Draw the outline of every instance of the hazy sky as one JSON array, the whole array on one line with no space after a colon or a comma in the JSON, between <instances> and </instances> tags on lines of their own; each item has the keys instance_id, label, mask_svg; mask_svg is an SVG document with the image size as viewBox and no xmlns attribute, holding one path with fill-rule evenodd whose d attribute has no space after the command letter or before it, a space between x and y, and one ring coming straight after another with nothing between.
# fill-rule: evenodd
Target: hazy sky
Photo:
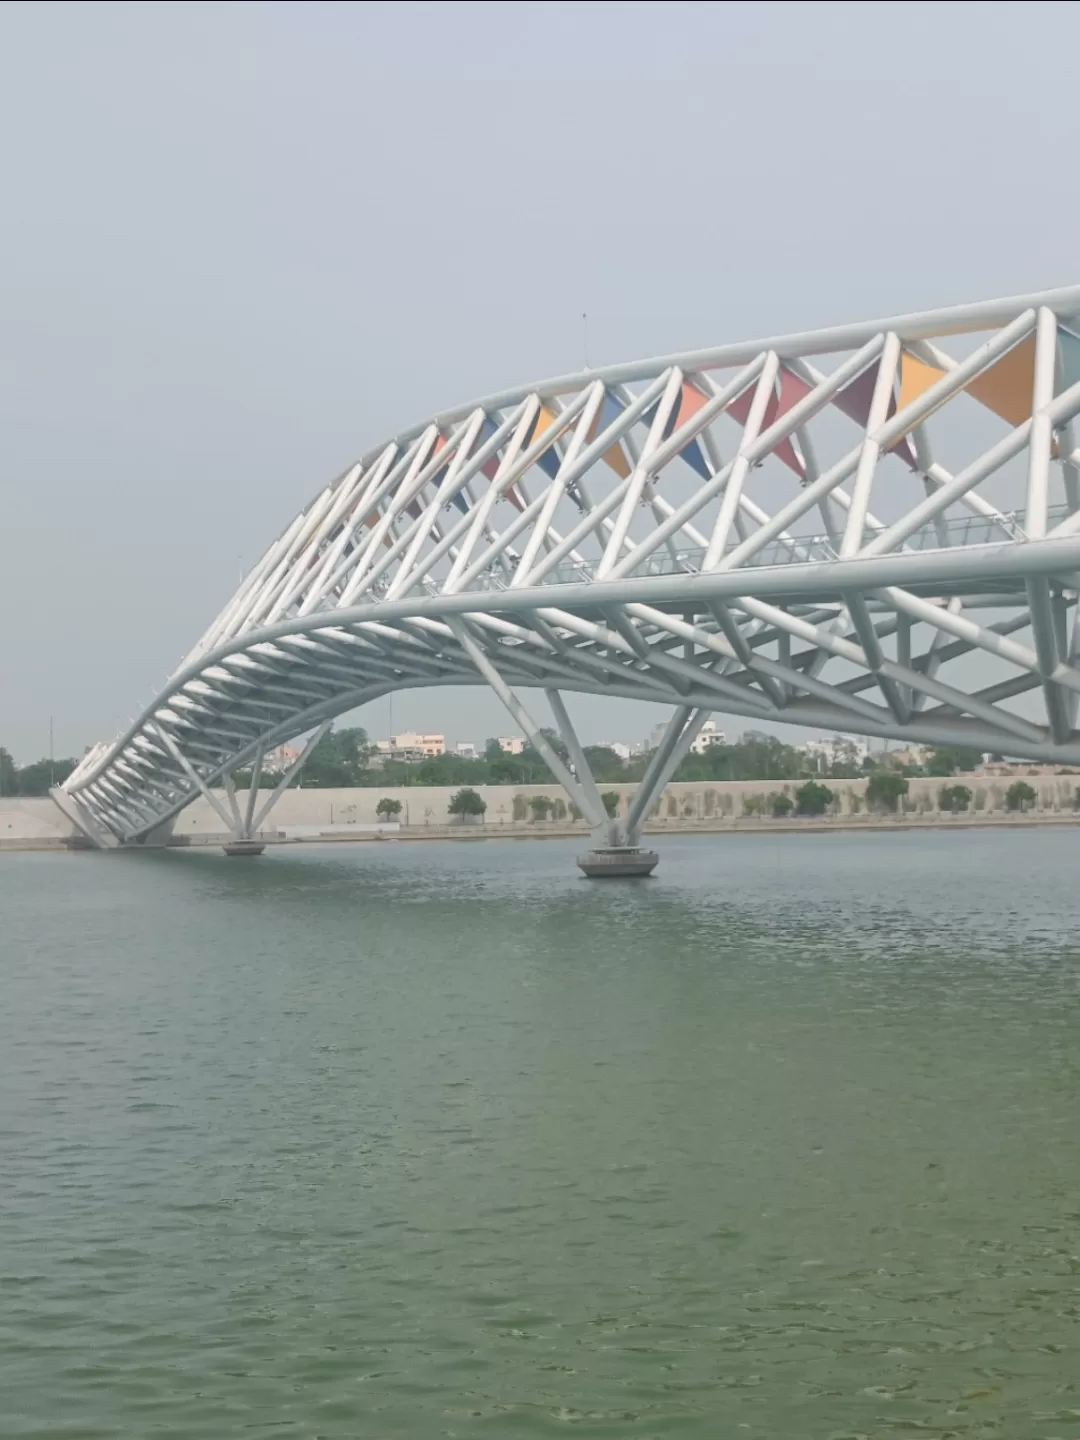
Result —
<instances>
[{"instance_id":1,"label":"hazy sky","mask_svg":"<svg viewBox=\"0 0 1080 1440\"><path fill-rule=\"evenodd\" d=\"M1076 108L1070 64L1080 38L1080 8L1062 4L543 4L189 4L4 4L0 12L0 738L22 762L45 752L53 714L58 755L111 736L154 694L277 530L357 453L442 406L582 365L581 311L589 311L592 364L1079 281ZM415 692L395 697L393 721L477 739L514 728L485 691ZM637 738L663 713L656 707L583 699L573 705L586 739ZM386 699L360 715L376 734L386 731Z\"/></svg>"}]
</instances>

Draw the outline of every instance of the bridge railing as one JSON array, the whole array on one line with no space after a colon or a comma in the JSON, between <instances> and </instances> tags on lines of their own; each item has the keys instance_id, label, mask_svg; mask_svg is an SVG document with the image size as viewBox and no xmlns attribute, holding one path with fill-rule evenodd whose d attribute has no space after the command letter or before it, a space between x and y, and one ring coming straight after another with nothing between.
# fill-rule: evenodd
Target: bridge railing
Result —
<instances>
[{"instance_id":1,"label":"bridge railing","mask_svg":"<svg viewBox=\"0 0 1080 1440\"><path fill-rule=\"evenodd\" d=\"M987 544L1008 539L1024 540L1023 511L1009 511L993 517L972 514L937 523L931 522L914 532L904 543L903 549L915 551L940 550ZM752 568L769 568L795 563L832 562L840 557L827 535L811 535L771 540L750 561ZM699 548L664 548L645 558L631 573L641 577L700 572L704 564L706 550ZM551 585L587 583L594 579L595 563L565 560L549 572L542 583ZM490 590L506 589L507 579L505 571L493 569L477 579L476 588ZM1048 509L1047 528L1051 529L1068 515L1068 507L1061 505ZM743 542L737 539L726 548L728 554Z\"/></svg>"}]
</instances>

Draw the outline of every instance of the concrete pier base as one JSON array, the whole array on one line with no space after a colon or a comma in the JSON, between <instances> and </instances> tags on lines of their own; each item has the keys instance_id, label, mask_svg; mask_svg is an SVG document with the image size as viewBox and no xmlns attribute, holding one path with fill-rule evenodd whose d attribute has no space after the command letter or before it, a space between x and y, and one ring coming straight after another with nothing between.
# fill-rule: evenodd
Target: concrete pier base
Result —
<instances>
[{"instance_id":1,"label":"concrete pier base","mask_svg":"<svg viewBox=\"0 0 1080 1440\"><path fill-rule=\"evenodd\" d=\"M253 857L262 855L266 847L264 842L249 839L230 841L222 846L224 854L231 857Z\"/></svg>"},{"instance_id":2,"label":"concrete pier base","mask_svg":"<svg viewBox=\"0 0 1080 1440\"><path fill-rule=\"evenodd\" d=\"M577 857L578 866L588 878L637 878L650 876L655 869L660 858L657 852L634 846L624 846L595 849Z\"/></svg>"}]
</instances>

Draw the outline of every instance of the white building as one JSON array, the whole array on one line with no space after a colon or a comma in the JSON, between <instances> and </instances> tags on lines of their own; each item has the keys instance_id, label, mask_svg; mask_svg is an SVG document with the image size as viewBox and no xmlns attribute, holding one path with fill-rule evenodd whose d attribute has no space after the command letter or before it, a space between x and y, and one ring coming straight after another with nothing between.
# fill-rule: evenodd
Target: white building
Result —
<instances>
[{"instance_id":1,"label":"white building","mask_svg":"<svg viewBox=\"0 0 1080 1440\"><path fill-rule=\"evenodd\" d=\"M719 728L713 720L706 720L700 731L690 745L690 752L699 755L704 754L716 746L722 746L727 743L725 731Z\"/></svg>"},{"instance_id":2,"label":"white building","mask_svg":"<svg viewBox=\"0 0 1080 1440\"><path fill-rule=\"evenodd\" d=\"M608 749L614 753L618 758L625 762L631 758L634 752L632 747L625 742L617 741L600 742L602 747Z\"/></svg>"},{"instance_id":3,"label":"white building","mask_svg":"<svg viewBox=\"0 0 1080 1440\"><path fill-rule=\"evenodd\" d=\"M453 754L459 758L463 759L474 760L478 758L478 750L475 742L459 741L453 746Z\"/></svg>"},{"instance_id":4,"label":"white building","mask_svg":"<svg viewBox=\"0 0 1080 1440\"><path fill-rule=\"evenodd\" d=\"M390 761L411 763L446 754L445 735L436 733L403 732L388 739L372 741L375 763Z\"/></svg>"},{"instance_id":5,"label":"white building","mask_svg":"<svg viewBox=\"0 0 1080 1440\"><path fill-rule=\"evenodd\" d=\"M415 754L422 758L432 758L446 753L445 735L438 733L403 732L390 738L394 749L411 755Z\"/></svg>"},{"instance_id":6,"label":"white building","mask_svg":"<svg viewBox=\"0 0 1080 1440\"><path fill-rule=\"evenodd\" d=\"M513 737L497 737L497 742L503 753L513 756L522 754L525 748L526 741L521 737L515 736Z\"/></svg>"},{"instance_id":7,"label":"white building","mask_svg":"<svg viewBox=\"0 0 1080 1440\"><path fill-rule=\"evenodd\" d=\"M704 754L715 746L721 746L727 743L726 732L718 727L714 720L707 720L690 746L690 752L699 755ZM654 727L643 748L646 753L658 748L662 741L667 727L665 722Z\"/></svg>"}]
</instances>

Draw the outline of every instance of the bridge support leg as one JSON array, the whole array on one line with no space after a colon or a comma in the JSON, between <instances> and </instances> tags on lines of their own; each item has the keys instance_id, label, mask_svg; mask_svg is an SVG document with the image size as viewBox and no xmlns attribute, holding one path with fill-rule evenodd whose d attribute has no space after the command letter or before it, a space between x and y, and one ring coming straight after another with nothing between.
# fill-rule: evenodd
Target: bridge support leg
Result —
<instances>
[{"instance_id":1,"label":"bridge support leg","mask_svg":"<svg viewBox=\"0 0 1080 1440\"><path fill-rule=\"evenodd\" d=\"M300 772L307 759L333 722L326 720L311 736L298 758L283 774L260 809L256 809L259 798L259 781L262 773L263 751L257 752L245 806L242 815L232 774L224 773L222 779L228 804L226 808L194 768L165 728L160 725L156 726L156 732L173 757L200 791L221 820L231 837L222 847L226 856L253 857L263 854L265 842L258 837L262 824L290 783Z\"/></svg>"},{"instance_id":2,"label":"bridge support leg","mask_svg":"<svg viewBox=\"0 0 1080 1440\"><path fill-rule=\"evenodd\" d=\"M578 780L593 802L594 813L604 815L603 822L593 825L592 835L593 849L578 858L578 866L588 878L629 878L649 876L659 862L658 854L641 846L639 829L631 830L627 821L608 814L561 695L557 690L550 689L545 692Z\"/></svg>"},{"instance_id":3,"label":"bridge support leg","mask_svg":"<svg viewBox=\"0 0 1080 1440\"><path fill-rule=\"evenodd\" d=\"M263 823L293 780L298 776L311 753L333 723L329 719L316 729L293 764L284 772L260 808L258 804L260 796L259 782L261 778L264 755L262 749L256 754L250 784L242 816L231 775L223 777L234 821L231 828L235 838L222 846L226 855L237 857L258 856L265 850L265 842L258 837Z\"/></svg>"},{"instance_id":4,"label":"bridge support leg","mask_svg":"<svg viewBox=\"0 0 1080 1440\"><path fill-rule=\"evenodd\" d=\"M68 793L58 786L54 786L50 791L50 796L64 817L75 827L75 831L85 840L91 849L112 849L119 848L120 842L114 834L98 823L76 797Z\"/></svg>"},{"instance_id":5,"label":"bridge support leg","mask_svg":"<svg viewBox=\"0 0 1080 1440\"><path fill-rule=\"evenodd\" d=\"M578 864L587 875L641 875L650 873L660 858L627 841L625 829L616 818L608 817L577 736L560 694L552 688L546 691L559 730L567 749L569 762L562 759L511 687L506 683L489 656L462 621L449 621L456 639L475 667L526 734L570 799L590 824L596 849L579 858Z\"/></svg>"},{"instance_id":6,"label":"bridge support leg","mask_svg":"<svg viewBox=\"0 0 1080 1440\"><path fill-rule=\"evenodd\" d=\"M631 803L625 824L628 844L639 844L641 828L653 804L657 801L711 713L708 708L681 706L673 714L659 745L652 755L641 783Z\"/></svg>"}]
</instances>

